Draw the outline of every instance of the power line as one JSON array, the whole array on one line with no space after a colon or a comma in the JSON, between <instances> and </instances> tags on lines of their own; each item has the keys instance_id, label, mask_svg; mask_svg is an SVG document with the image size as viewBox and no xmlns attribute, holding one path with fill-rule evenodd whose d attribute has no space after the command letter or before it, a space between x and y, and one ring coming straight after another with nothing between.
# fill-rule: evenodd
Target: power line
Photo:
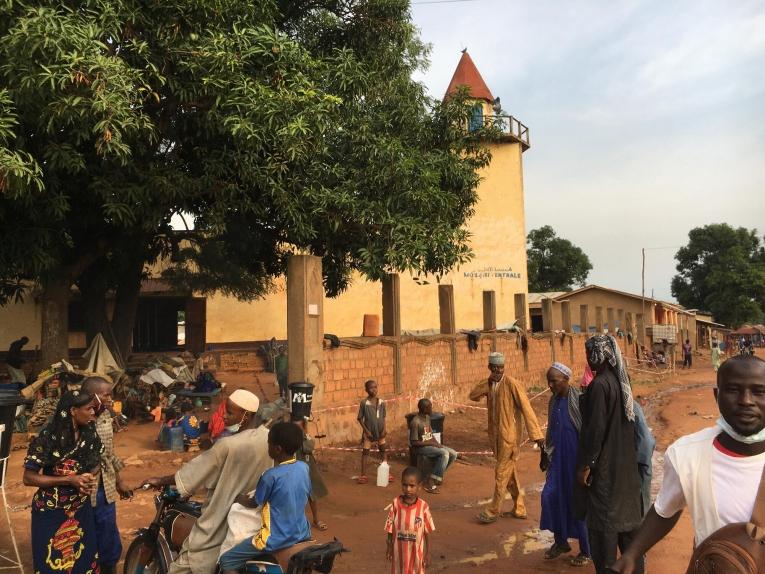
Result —
<instances>
[{"instance_id":1,"label":"power line","mask_svg":"<svg viewBox=\"0 0 765 574\"><path fill-rule=\"evenodd\" d=\"M439 4L456 3L475 2L480 0L423 0L419 1L410 3L414 5Z\"/></svg>"}]
</instances>

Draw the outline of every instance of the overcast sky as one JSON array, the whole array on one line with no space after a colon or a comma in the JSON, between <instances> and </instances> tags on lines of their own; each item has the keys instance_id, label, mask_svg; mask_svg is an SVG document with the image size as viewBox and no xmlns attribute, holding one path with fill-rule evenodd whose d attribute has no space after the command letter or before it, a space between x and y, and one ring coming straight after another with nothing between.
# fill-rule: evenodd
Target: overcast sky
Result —
<instances>
[{"instance_id":1,"label":"overcast sky","mask_svg":"<svg viewBox=\"0 0 765 574\"><path fill-rule=\"evenodd\" d=\"M432 45L431 66L421 78L433 95L441 98L463 49L467 49L493 94L500 97L504 109L530 127L532 147L523 155L527 230L547 224L585 250L594 266L587 282L640 293L641 248L661 248L647 250L646 294L654 290L656 298L671 299L670 282L674 272L674 254L691 228L719 221L755 229L765 235L765 3L761 0L610 1L492 0L444 1L413 0L412 14L424 40Z\"/></svg>"}]
</instances>

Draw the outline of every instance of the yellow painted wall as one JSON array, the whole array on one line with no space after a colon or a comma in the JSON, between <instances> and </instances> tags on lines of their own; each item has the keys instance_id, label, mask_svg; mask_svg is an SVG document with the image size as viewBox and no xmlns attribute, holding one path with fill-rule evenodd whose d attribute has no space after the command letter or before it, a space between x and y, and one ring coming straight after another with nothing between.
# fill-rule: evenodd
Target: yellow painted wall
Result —
<instances>
[{"instance_id":1,"label":"yellow painted wall","mask_svg":"<svg viewBox=\"0 0 765 574\"><path fill-rule=\"evenodd\" d=\"M455 315L458 329L482 328L482 292L487 289L496 291L497 325L504 325L514 322L514 293L527 293L527 273L521 144L508 142L491 145L492 163L482 171L475 214L468 223L475 257L471 262L441 279L441 283L454 285L455 299ZM287 335L287 300L284 279L278 281L276 291L262 300L243 302L221 295L207 297L207 343L237 342L263 340L273 337L284 339ZM362 333L364 313L382 315L381 285L357 277L347 292L337 298L324 300L324 331L342 336L357 336ZM401 321L403 330L439 329L438 291L434 276L427 278L429 285L418 285L410 274L401 274ZM13 305L0 309L0 349L23 334L30 337L30 348L40 343L40 309L31 300L23 305ZM83 346L81 333L73 333L69 340L73 347ZM161 263L151 270L156 273L161 272ZM490 113L490 107L486 106L485 114Z\"/></svg>"},{"instance_id":2,"label":"yellow painted wall","mask_svg":"<svg viewBox=\"0 0 765 574\"><path fill-rule=\"evenodd\" d=\"M41 309L34 301L31 295L27 292L24 303L12 303L0 309L0 350L6 351L11 343L23 336L29 337L29 342L23 350L27 351L39 348L41 336Z\"/></svg>"},{"instance_id":3,"label":"yellow painted wall","mask_svg":"<svg viewBox=\"0 0 765 574\"><path fill-rule=\"evenodd\" d=\"M479 200L469 224L471 243L475 256L470 263L442 278L440 283L454 285L457 328L480 328L482 324L482 291L496 290L497 325L512 323L515 317L513 296L517 293L527 293L524 202L521 145L516 143L492 144L492 162L481 174L483 178L478 190ZM222 296L209 297L207 305L207 339L208 343L262 340L273 337L286 338L286 291L282 280L277 292L262 300L246 303ZM338 298L324 300L324 327L326 332L342 336L359 336L363 329L363 314L382 314L381 285L357 277L349 289ZM438 293L435 278L429 276L430 285L418 285L410 274L402 274L401 279L401 321L403 330L425 330L439 327ZM512 277L501 275L518 274Z\"/></svg>"}]
</instances>

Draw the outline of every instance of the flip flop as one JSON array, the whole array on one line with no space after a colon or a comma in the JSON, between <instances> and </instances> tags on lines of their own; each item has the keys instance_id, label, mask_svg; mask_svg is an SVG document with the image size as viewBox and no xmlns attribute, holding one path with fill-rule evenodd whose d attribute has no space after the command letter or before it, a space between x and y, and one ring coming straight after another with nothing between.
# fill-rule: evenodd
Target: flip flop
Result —
<instances>
[{"instance_id":1,"label":"flip flop","mask_svg":"<svg viewBox=\"0 0 765 574\"><path fill-rule=\"evenodd\" d=\"M440 490L439 490L438 486L434 485L430 487L423 487L423 491L424 490L430 494L440 494Z\"/></svg>"},{"instance_id":2,"label":"flip flop","mask_svg":"<svg viewBox=\"0 0 765 574\"><path fill-rule=\"evenodd\" d=\"M317 521L312 523L319 531L325 531L328 529L328 525L322 521Z\"/></svg>"},{"instance_id":3,"label":"flip flop","mask_svg":"<svg viewBox=\"0 0 765 574\"><path fill-rule=\"evenodd\" d=\"M489 524L493 523L497 521L497 516L490 515L485 512L481 512L476 516L477 520L483 524Z\"/></svg>"},{"instance_id":4,"label":"flip flop","mask_svg":"<svg viewBox=\"0 0 765 574\"><path fill-rule=\"evenodd\" d=\"M510 516L514 518L523 520L528 518L528 516L526 513L522 514L516 513L515 509L509 513Z\"/></svg>"},{"instance_id":5,"label":"flip flop","mask_svg":"<svg viewBox=\"0 0 765 574\"><path fill-rule=\"evenodd\" d=\"M358 477L357 478L357 484L367 484L368 482L368 478L366 475L362 475Z\"/></svg>"},{"instance_id":6,"label":"flip flop","mask_svg":"<svg viewBox=\"0 0 765 574\"><path fill-rule=\"evenodd\" d=\"M570 546L566 547L561 546L554 544L544 553L544 558L548 560L554 559L558 557L563 554L570 552L571 550Z\"/></svg>"},{"instance_id":7,"label":"flip flop","mask_svg":"<svg viewBox=\"0 0 765 574\"><path fill-rule=\"evenodd\" d=\"M570 564L575 567L583 567L589 565L592 561L590 557L586 555L580 553L579 555L571 559Z\"/></svg>"}]
</instances>

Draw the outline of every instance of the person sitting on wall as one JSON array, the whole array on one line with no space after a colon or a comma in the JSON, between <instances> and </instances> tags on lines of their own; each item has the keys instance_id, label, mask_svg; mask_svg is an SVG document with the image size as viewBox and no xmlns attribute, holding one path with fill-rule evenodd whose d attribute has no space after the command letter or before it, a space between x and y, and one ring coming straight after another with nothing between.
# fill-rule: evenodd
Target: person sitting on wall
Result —
<instances>
[{"instance_id":1,"label":"person sitting on wall","mask_svg":"<svg viewBox=\"0 0 765 574\"><path fill-rule=\"evenodd\" d=\"M435 465L423 489L432 494L440 493L438 489L443 482L445 472L458 457L458 453L453 449L442 444L434 437L431 425L432 405L431 401L425 397L418 401L418 414L412 418L409 428L409 443L417 455L435 460Z\"/></svg>"}]
</instances>

